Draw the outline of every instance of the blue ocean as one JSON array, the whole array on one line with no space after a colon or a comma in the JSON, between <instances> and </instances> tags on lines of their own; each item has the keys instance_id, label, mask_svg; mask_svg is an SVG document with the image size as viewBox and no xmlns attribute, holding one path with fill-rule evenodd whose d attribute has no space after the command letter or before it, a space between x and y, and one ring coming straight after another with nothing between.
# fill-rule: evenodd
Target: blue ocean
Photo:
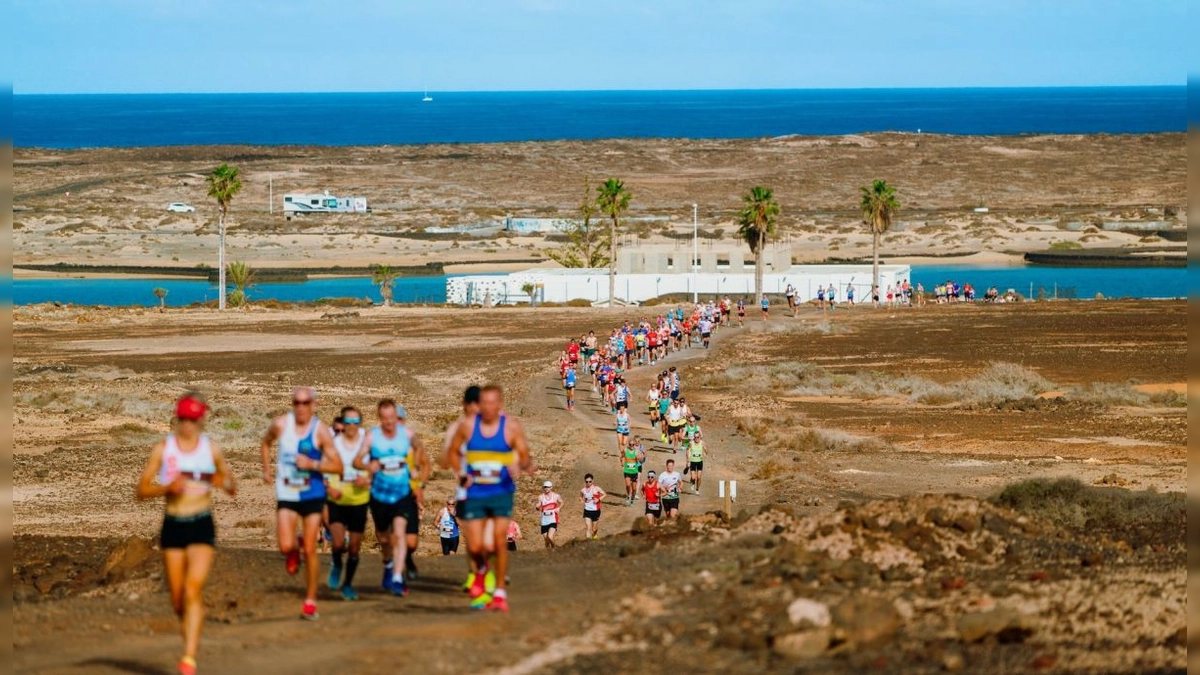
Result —
<instances>
[{"instance_id":1,"label":"blue ocean","mask_svg":"<svg viewBox=\"0 0 1200 675\"><path fill-rule=\"evenodd\" d=\"M1037 133L1112 134L1186 131L1188 115L1186 85L1158 87L684 91L510 92L430 92L433 101L423 102L421 93L73 95L15 95L12 99L13 143L18 147L66 148L228 144L277 145L353 145L451 143L616 138L736 138L894 131L973 135L1008 135Z\"/></svg>"}]
</instances>

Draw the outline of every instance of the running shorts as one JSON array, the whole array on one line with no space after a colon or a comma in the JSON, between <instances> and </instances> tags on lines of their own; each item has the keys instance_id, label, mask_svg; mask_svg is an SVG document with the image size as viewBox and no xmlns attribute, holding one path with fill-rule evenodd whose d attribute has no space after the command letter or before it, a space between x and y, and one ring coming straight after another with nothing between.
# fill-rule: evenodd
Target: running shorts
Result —
<instances>
[{"instance_id":1,"label":"running shorts","mask_svg":"<svg viewBox=\"0 0 1200 675\"><path fill-rule=\"evenodd\" d=\"M406 519L406 535L419 535L420 525L420 509L414 505L411 517Z\"/></svg>"},{"instance_id":2,"label":"running shorts","mask_svg":"<svg viewBox=\"0 0 1200 675\"><path fill-rule=\"evenodd\" d=\"M165 549L184 549L191 545L200 545L215 546L215 526L211 511L192 516L180 517L168 515L164 516L160 539L160 548Z\"/></svg>"},{"instance_id":3,"label":"running shorts","mask_svg":"<svg viewBox=\"0 0 1200 675\"><path fill-rule=\"evenodd\" d=\"M416 521L418 516L415 498L411 493L395 503L388 503L372 498L369 505L371 514L376 530L382 532L388 532L392 530L394 519L401 516L410 522Z\"/></svg>"},{"instance_id":4,"label":"running shorts","mask_svg":"<svg viewBox=\"0 0 1200 675\"><path fill-rule=\"evenodd\" d=\"M461 500L456 502L455 507L455 518L459 520L465 520L466 504L466 500Z\"/></svg>"},{"instance_id":5,"label":"running shorts","mask_svg":"<svg viewBox=\"0 0 1200 675\"><path fill-rule=\"evenodd\" d=\"M682 432L685 425L683 424L676 425L668 423L668 430L671 435L677 434Z\"/></svg>"},{"instance_id":6,"label":"running shorts","mask_svg":"<svg viewBox=\"0 0 1200 675\"><path fill-rule=\"evenodd\" d=\"M689 471L703 471L703 461L698 462L689 462Z\"/></svg>"},{"instance_id":7,"label":"running shorts","mask_svg":"<svg viewBox=\"0 0 1200 675\"><path fill-rule=\"evenodd\" d=\"M457 552L459 546L460 538L458 535L453 537L440 537L443 555L449 555Z\"/></svg>"},{"instance_id":8,"label":"running shorts","mask_svg":"<svg viewBox=\"0 0 1200 675\"><path fill-rule=\"evenodd\" d=\"M662 514L662 509L660 503L653 503L655 504L646 503L645 514L652 516L656 518L660 518Z\"/></svg>"},{"instance_id":9,"label":"running shorts","mask_svg":"<svg viewBox=\"0 0 1200 675\"><path fill-rule=\"evenodd\" d=\"M342 523L349 532L362 534L365 530L369 508L369 504L356 505L350 506L336 504L330 501L327 505L330 523Z\"/></svg>"},{"instance_id":10,"label":"running shorts","mask_svg":"<svg viewBox=\"0 0 1200 675\"><path fill-rule=\"evenodd\" d=\"M701 332L701 337L705 339L709 339L711 336L711 332Z\"/></svg>"},{"instance_id":11,"label":"running shorts","mask_svg":"<svg viewBox=\"0 0 1200 675\"><path fill-rule=\"evenodd\" d=\"M489 518L510 518L513 510L513 494L508 494L485 497L469 498L465 506L463 519L468 521Z\"/></svg>"},{"instance_id":12,"label":"running shorts","mask_svg":"<svg viewBox=\"0 0 1200 675\"><path fill-rule=\"evenodd\" d=\"M626 469L623 473L624 477L631 480L635 481L639 480L640 470L631 472Z\"/></svg>"},{"instance_id":13,"label":"running shorts","mask_svg":"<svg viewBox=\"0 0 1200 675\"><path fill-rule=\"evenodd\" d=\"M546 534L552 530L556 530L558 526L555 522L550 524L545 524L541 525L541 534Z\"/></svg>"},{"instance_id":14,"label":"running shorts","mask_svg":"<svg viewBox=\"0 0 1200 675\"><path fill-rule=\"evenodd\" d=\"M666 511L674 510L678 511L680 502L679 498L662 498L663 509Z\"/></svg>"},{"instance_id":15,"label":"running shorts","mask_svg":"<svg viewBox=\"0 0 1200 675\"><path fill-rule=\"evenodd\" d=\"M277 501L277 510L288 510L296 513L303 518L316 514L322 514L325 504L325 498L317 498L308 500L296 501Z\"/></svg>"},{"instance_id":16,"label":"running shorts","mask_svg":"<svg viewBox=\"0 0 1200 675\"><path fill-rule=\"evenodd\" d=\"M517 542L513 541L507 541L507 550L511 552L513 551L517 551Z\"/></svg>"},{"instance_id":17,"label":"running shorts","mask_svg":"<svg viewBox=\"0 0 1200 675\"><path fill-rule=\"evenodd\" d=\"M584 509L583 514L584 518L590 520L594 522L598 522L600 518L601 513L599 509L595 510L588 510Z\"/></svg>"}]
</instances>

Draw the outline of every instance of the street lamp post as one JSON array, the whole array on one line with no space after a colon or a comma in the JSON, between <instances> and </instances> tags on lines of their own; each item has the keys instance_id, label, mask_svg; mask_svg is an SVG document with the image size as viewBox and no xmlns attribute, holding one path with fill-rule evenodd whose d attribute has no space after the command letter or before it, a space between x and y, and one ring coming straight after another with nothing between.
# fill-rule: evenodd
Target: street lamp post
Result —
<instances>
[{"instance_id":1,"label":"street lamp post","mask_svg":"<svg viewBox=\"0 0 1200 675\"><path fill-rule=\"evenodd\" d=\"M693 303L698 304L698 204L693 203L693 245L692 268Z\"/></svg>"}]
</instances>

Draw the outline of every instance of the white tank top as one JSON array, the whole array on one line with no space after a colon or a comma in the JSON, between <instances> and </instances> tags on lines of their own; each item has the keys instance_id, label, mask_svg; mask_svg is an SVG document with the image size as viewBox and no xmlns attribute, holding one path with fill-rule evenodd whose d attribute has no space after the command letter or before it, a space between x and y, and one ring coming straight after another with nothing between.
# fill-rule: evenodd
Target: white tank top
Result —
<instances>
[{"instance_id":1,"label":"white tank top","mask_svg":"<svg viewBox=\"0 0 1200 675\"><path fill-rule=\"evenodd\" d=\"M558 501L561 499L557 493L553 493L539 495L539 506L541 510L541 525L556 525L559 521L559 510Z\"/></svg>"},{"instance_id":2,"label":"white tank top","mask_svg":"<svg viewBox=\"0 0 1200 675\"><path fill-rule=\"evenodd\" d=\"M353 462L365 444L368 437L367 433L360 430L357 443L352 446L348 445L349 441L341 434L334 436L334 444L343 464L343 470L340 478L342 482L349 483L355 481L358 476L365 473L353 467Z\"/></svg>"},{"instance_id":3,"label":"white tank top","mask_svg":"<svg viewBox=\"0 0 1200 675\"><path fill-rule=\"evenodd\" d=\"M189 452L181 451L174 435L167 435L159 475L159 483L167 486L182 474L186 480L184 493L191 495L203 495L211 490L211 476L217 472L210 442L206 435L201 435L195 449Z\"/></svg>"},{"instance_id":4,"label":"white tank top","mask_svg":"<svg viewBox=\"0 0 1200 675\"><path fill-rule=\"evenodd\" d=\"M584 500L584 509L587 511L596 511L600 509L599 492L598 488L594 486L590 488L585 487L581 490Z\"/></svg>"},{"instance_id":5,"label":"white tank top","mask_svg":"<svg viewBox=\"0 0 1200 675\"><path fill-rule=\"evenodd\" d=\"M289 413L278 441L276 473L276 498L280 501L288 501L293 502L312 497L314 492L314 476L312 472L299 470L296 465L297 458L301 451L301 442L310 447L315 438L320 420L314 415L303 439L296 432L296 422L294 414ZM322 492L319 496L324 498L323 483L321 482Z\"/></svg>"}]
</instances>

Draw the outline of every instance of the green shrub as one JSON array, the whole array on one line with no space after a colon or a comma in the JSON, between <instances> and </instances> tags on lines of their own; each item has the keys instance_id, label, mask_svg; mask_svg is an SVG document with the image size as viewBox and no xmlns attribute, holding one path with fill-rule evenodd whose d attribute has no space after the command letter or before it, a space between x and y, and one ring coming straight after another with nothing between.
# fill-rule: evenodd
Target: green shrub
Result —
<instances>
[{"instance_id":1,"label":"green shrub","mask_svg":"<svg viewBox=\"0 0 1200 675\"><path fill-rule=\"evenodd\" d=\"M1149 545L1183 545L1186 535L1186 496L1182 493L1159 493L1152 490L1132 491L1121 488L1087 486L1075 479L1034 479L1012 484L1004 488L992 501L1083 535L1097 537L1105 535L1114 540L1124 540L1136 548Z\"/></svg>"}]
</instances>

